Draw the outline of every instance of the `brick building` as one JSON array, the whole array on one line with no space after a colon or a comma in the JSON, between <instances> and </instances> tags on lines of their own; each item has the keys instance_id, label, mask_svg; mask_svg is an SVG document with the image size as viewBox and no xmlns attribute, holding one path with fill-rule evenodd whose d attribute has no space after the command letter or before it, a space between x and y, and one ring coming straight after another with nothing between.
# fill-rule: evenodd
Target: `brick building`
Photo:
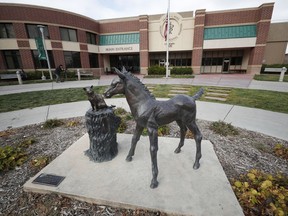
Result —
<instances>
[{"instance_id":1,"label":"brick building","mask_svg":"<svg viewBox=\"0 0 288 216\"><path fill-rule=\"evenodd\" d=\"M101 20L94 20L81 15L61 10L31 5L0 3L0 71L13 71L22 68L26 71L44 70L48 68L46 60L39 60L35 38L42 36L37 25L44 25L45 42L52 69L62 64L71 69L80 69L93 71L94 75L103 73L123 64L132 72L146 74L148 67L157 64L163 64L166 60L166 42L164 37L166 14L152 15L143 15L125 18ZM280 25L271 23L271 19L274 3L266 3L258 7L241 9L209 12L205 10L196 10L195 15L191 12L170 13L169 56L170 67L192 67L195 73L220 73L243 72L252 74L259 73L262 63L283 63L288 37L284 32L288 33L288 27L285 23Z\"/></svg>"}]
</instances>

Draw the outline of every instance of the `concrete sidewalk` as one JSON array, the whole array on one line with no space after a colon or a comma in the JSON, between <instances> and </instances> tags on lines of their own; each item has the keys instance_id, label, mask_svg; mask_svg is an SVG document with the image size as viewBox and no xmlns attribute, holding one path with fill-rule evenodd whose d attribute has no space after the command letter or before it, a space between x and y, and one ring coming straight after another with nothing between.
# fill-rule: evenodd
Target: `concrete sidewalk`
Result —
<instances>
[{"instance_id":1,"label":"concrete sidewalk","mask_svg":"<svg viewBox=\"0 0 288 216\"><path fill-rule=\"evenodd\" d=\"M226 122L238 127L262 133L288 141L288 114L286 114L238 106L216 103L197 101L197 118L199 119L211 121L216 121L220 120ZM60 119L83 116L90 107L90 103L88 101L84 101L46 106L4 113L0 113L0 131L8 128L12 128L44 122L48 119L56 118ZM117 107L121 107L130 112L130 109L125 98L113 98L111 99L105 99L108 105L114 105ZM158 99L161 100L168 100L166 99Z\"/></svg>"},{"instance_id":2,"label":"concrete sidewalk","mask_svg":"<svg viewBox=\"0 0 288 216\"><path fill-rule=\"evenodd\" d=\"M238 88L256 89L276 91L283 92L288 92L288 82L277 82L257 81L252 79L254 78L250 75L236 74L220 74L222 75L214 74L210 75L204 74L206 75L196 75L195 78L155 78L144 78L143 75L136 75L144 84L165 84L205 86L233 87ZM57 89L74 88L81 88L92 85L97 86L106 86L110 85L112 81L118 75L102 75L99 80L94 79L94 80L68 81L60 83L51 82L49 83L28 84L22 85L0 86L0 95L36 91Z\"/></svg>"},{"instance_id":3,"label":"concrete sidewalk","mask_svg":"<svg viewBox=\"0 0 288 216\"><path fill-rule=\"evenodd\" d=\"M286 140L288 140L288 115L286 114L262 110L224 104L212 103L197 101L198 107L198 111L197 118L210 121L216 121L220 120L242 128L262 133ZM79 102L53 105L15 111L4 113L0 113L0 130L4 130L11 127L19 127L31 124L40 123L52 118L67 118L80 116L84 116L90 105L88 101L81 101ZM185 79L163 78L157 79L145 78L141 75L137 75L140 80L145 84L167 84L190 85L217 86L234 87L252 89L259 89L286 92L288 92L288 83L280 82L265 82L252 80L252 76L239 74L221 75L197 75L192 79ZM9 86L0 86L0 95L24 92L56 89L75 88L81 88L92 85L97 86L108 86L117 75L102 75L99 80L92 80L74 81L59 83L52 83L32 84ZM130 111L126 101L123 97L122 99L107 99L107 104L112 104Z\"/></svg>"}]
</instances>

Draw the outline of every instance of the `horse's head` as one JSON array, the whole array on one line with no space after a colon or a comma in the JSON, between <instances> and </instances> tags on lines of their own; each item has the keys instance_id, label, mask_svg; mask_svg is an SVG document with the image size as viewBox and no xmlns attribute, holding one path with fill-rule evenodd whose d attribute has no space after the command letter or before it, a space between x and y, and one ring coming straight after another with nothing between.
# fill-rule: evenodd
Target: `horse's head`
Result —
<instances>
[{"instance_id":1,"label":"horse's head","mask_svg":"<svg viewBox=\"0 0 288 216\"><path fill-rule=\"evenodd\" d=\"M125 93L124 84L125 74L124 74L126 71L124 67L123 66L122 72L115 68L115 71L119 77L115 78L112 82L108 89L104 92L104 96L107 98L111 98L113 96L117 94L123 94Z\"/></svg>"},{"instance_id":2,"label":"horse's head","mask_svg":"<svg viewBox=\"0 0 288 216\"><path fill-rule=\"evenodd\" d=\"M117 77L112 81L112 82L110 86L108 88L104 93L104 95L106 98L110 98L115 95L118 94L124 94L125 90L124 92L124 84L123 80Z\"/></svg>"}]
</instances>

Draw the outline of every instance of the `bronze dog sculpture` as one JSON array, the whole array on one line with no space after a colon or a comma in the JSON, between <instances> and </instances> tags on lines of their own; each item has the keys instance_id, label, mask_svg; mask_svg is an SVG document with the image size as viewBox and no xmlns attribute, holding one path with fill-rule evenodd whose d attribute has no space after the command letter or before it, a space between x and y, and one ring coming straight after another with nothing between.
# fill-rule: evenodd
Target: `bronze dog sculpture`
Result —
<instances>
[{"instance_id":1,"label":"bronze dog sculpture","mask_svg":"<svg viewBox=\"0 0 288 216\"><path fill-rule=\"evenodd\" d=\"M158 127L162 125L167 124L173 121L176 121L180 128L181 134L180 143L174 152L179 153L184 143L185 135L187 131L187 128L193 132L196 145L196 156L193 168L197 170L200 166L199 161L201 157L201 147L202 135L195 122L196 112L196 105L195 101L205 92L202 88L193 96L182 95L178 95L166 101L157 101L153 95L149 91L140 81L139 79L130 73L123 67L122 72L115 68L115 71L119 77L115 78L112 82L109 88L105 91L104 96L109 98L117 94L124 94L129 105L133 116L136 122L136 129L132 138L131 147L126 158L127 161L131 161L134 154L136 145L142 133L143 129L147 127L150 144L150 150L152 166L152 178L150 186L151 188L155 188L159 185L157 180L158 172L157 158L158 144Z\"/></svg>"},{"instance_id":2,"label":"bronze dog sculpture","mask_svg":"<svg viewBox=\"0 0 288 216\"><path fill-rule=\"evenodd\" d=\"M108 107L105 102L104 99L103 95L97 94L95 93L93 89L93 84L92 86L86 87L83 88L83 89L86 93L86 94L88 97L88 99L92 107L93 112L94 111L97 111L101 109L106 108Z\"/></svg>"}]
</instances>

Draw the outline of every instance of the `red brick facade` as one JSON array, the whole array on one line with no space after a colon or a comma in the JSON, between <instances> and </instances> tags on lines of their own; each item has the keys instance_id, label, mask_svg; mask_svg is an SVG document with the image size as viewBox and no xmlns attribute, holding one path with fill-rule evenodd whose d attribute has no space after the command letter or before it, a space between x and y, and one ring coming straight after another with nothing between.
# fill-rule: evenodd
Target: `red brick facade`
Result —
<instances>
[{"instance_id":1,"label":"red brick facade","mask_svg":"<svg viewBox=\"0 0 288 216\"><path fill-rule=\"evenodd\" d=\"M204 28L207 27L233 26L249 24L253 23L257 25L257 31L256 46L251 49L247 71L247 73L259 73L262 63L265 51L266 44L274 5L273 3L264 4L257 8L235 10L227 11L209 12L205 12L205 10L197 10L195 14L194 40L193 43L192 66L195 73L200 73L201 62L202 60L204 37Z\"/></svg>"},{"instance_id":2,"label":"red brick facade","mask_svg":"<svg viewBox=\"0 0 288 216\"><path fill-rule=\"evenodd\" d=\"M97 44L99 41L99 35L120 34L139 33L140 40L139 45L139 51L140 67L141 73L146 73L149 66L149 15L141 15L137 17L123 18L97 21L83 16L65 11L49 8L28 5L10 4L0 3L0 20L5 20L5 23L12 23L16 37L17 44L20 53L22 64L24 69L34 69L34 65L29 40L26 29L25 24L40 24L48 26L49 36L48 41L51 45L53 58L56 66L65 62L63 53L64 49L63 41L61 40L60 27L69 28L77 30L77 44L73 51L80 51L80 56L82 68L90 68L89 59L89 46L86 40L86 32L90 32L97 35ZM193 47L191 51L192 67L195 73L200 73L203 53L204 33L205 27L238 26L236 25L257 24L257 32L256 45L250 51L247 73L255 73L259 72L263 60L273 9L273 3L267 3L255 8L232 10L212 12L206 12L206 10L198 10L195 12L194 25L193 43ZM104 58L107 62L107 54L98 53L99 69L96 70L104 72ZM0 69L5 70L4 58L0 47Z\"/></svg>"},{"instance_id":3,"label":"red brick facade","mask_svg":"<svg viewBox=\"0 0 288 216\"><path fill-rule=\"evenodd\" d=\"M148 16L140 16L139 20L139 24L140 40L140 70L145 71L145 70L147 71L149 64L149 44L148 25ZM144 72L143 72L141 73L146 73Z\"/></svg>"},{"instance_id":4,"label":"red brick facade","mask_svg":"<svg viewBox=\"0 0 288 216\"><path fill-rule=\"evenodd\" d=\"M204 30L205 21L206 17L205 10L197 10L195 14L195 18L194 35L193 42L192 61L192 67L194 71L194 73L200 73L200 69L202 60L203 44Z\"/></svg>"}]
</instances>

